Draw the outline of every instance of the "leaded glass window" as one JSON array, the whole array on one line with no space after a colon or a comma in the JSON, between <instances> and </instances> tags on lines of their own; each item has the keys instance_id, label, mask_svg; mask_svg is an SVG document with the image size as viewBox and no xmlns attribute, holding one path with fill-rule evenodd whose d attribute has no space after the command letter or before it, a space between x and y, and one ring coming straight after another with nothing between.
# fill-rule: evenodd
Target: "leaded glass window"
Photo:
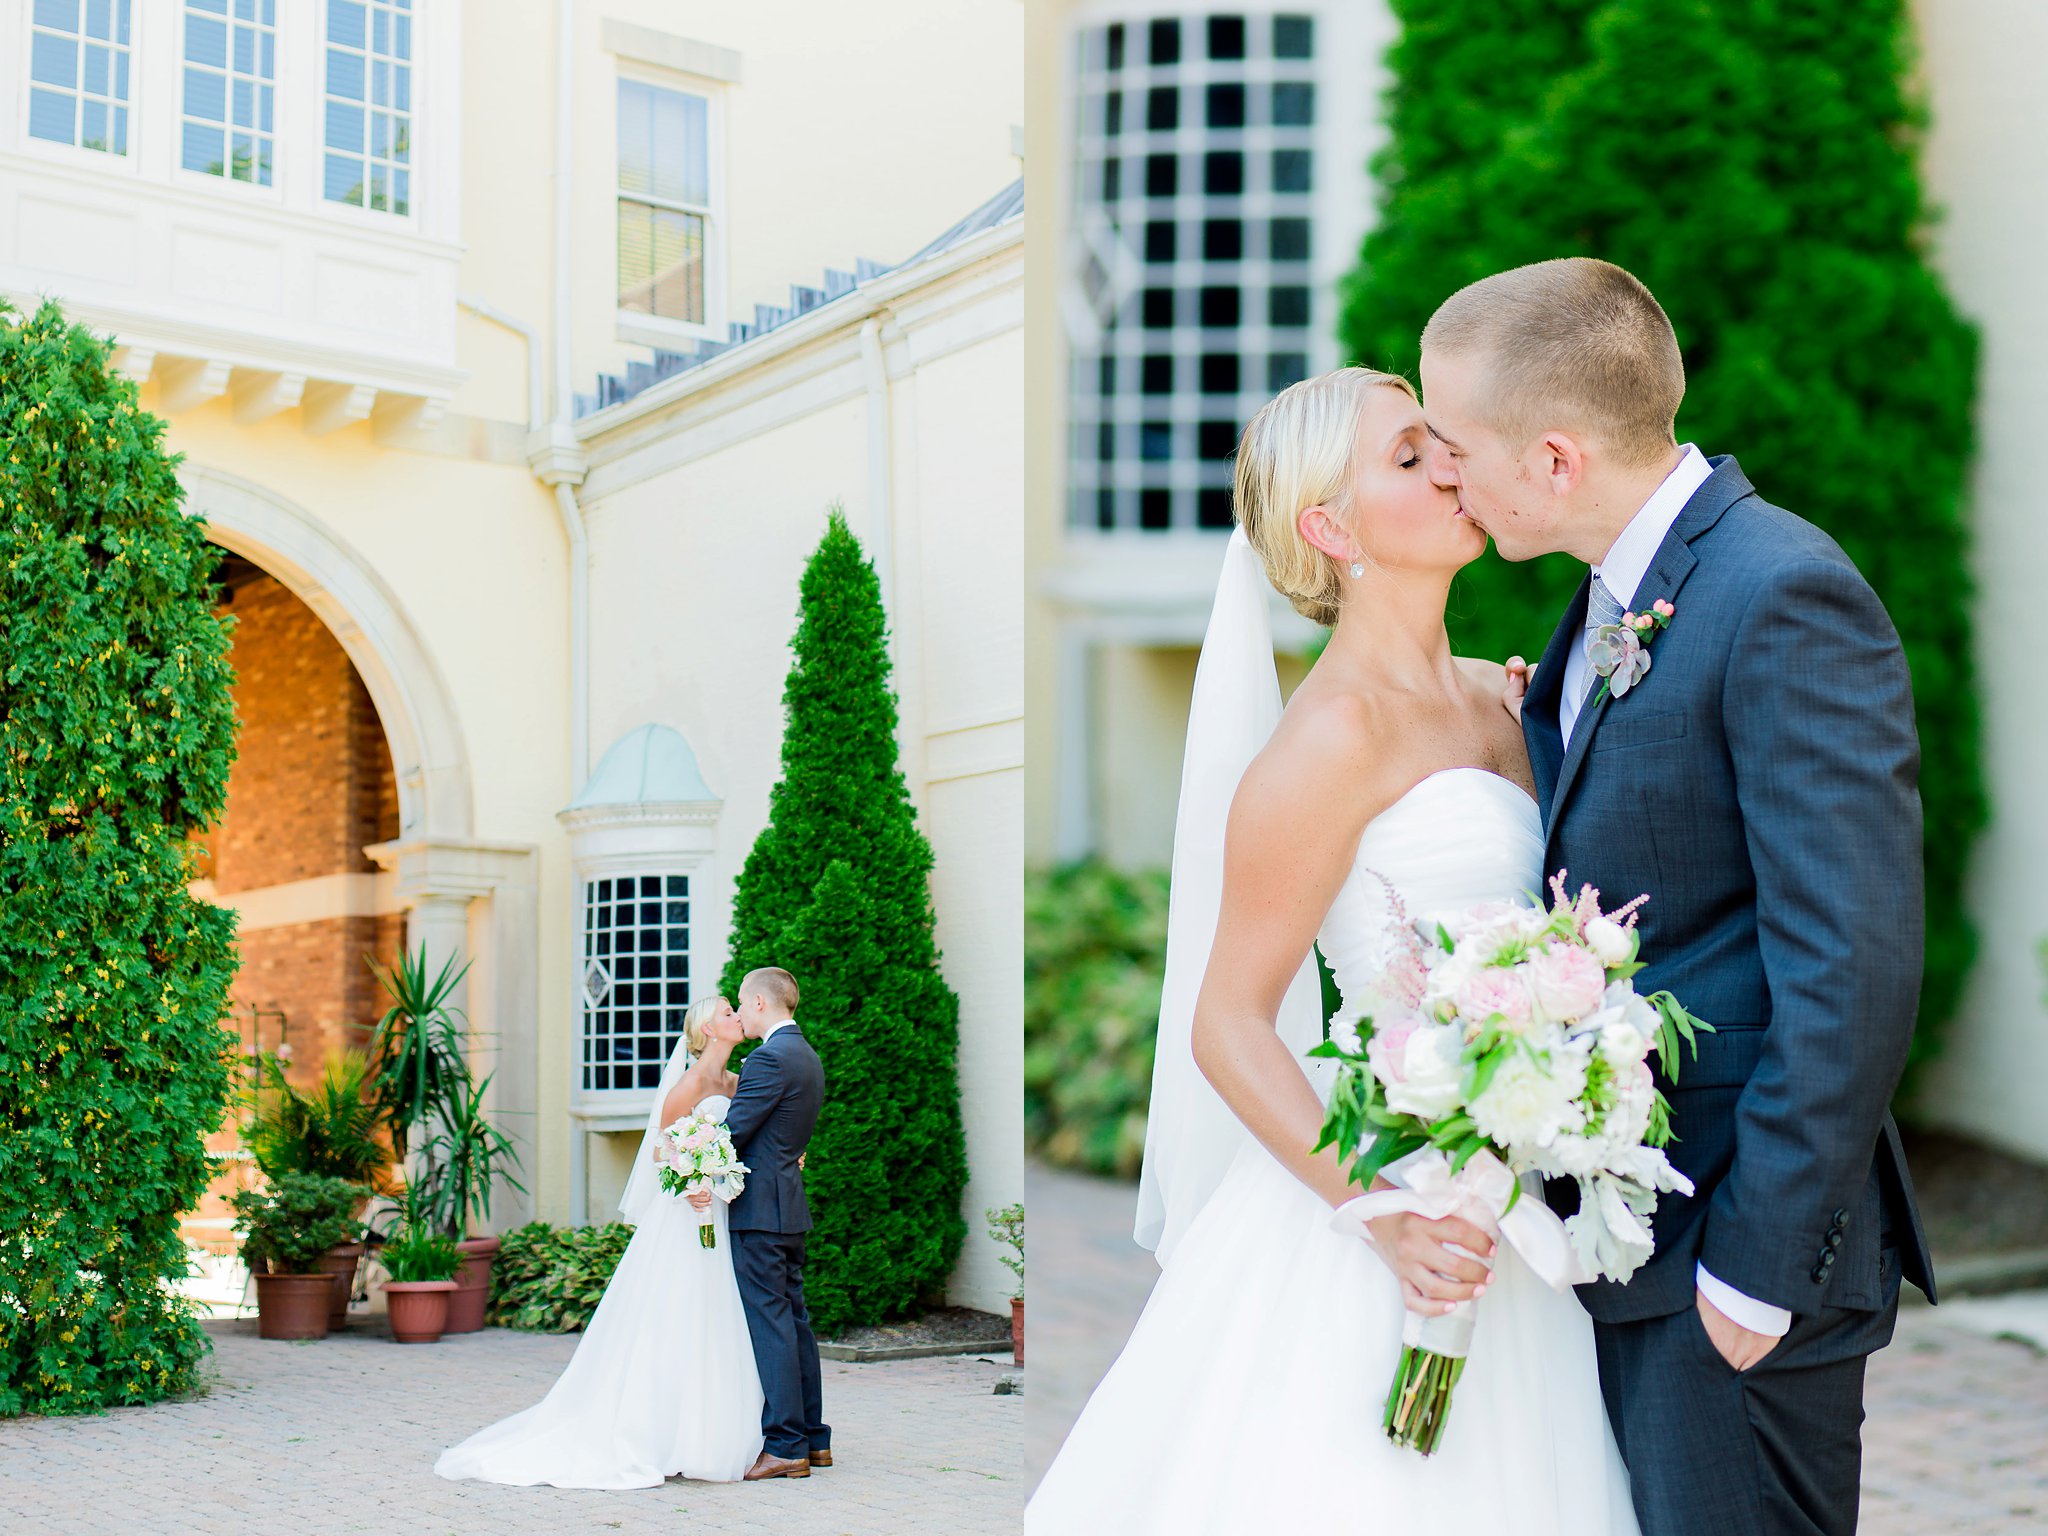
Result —
<instances>
[{"instance_id":1,"label":"leaded glass window","mask_svg":"<svg viewBox=\"0 0 2048 1536\"><path fill-rule=\"evenodd\" d=\"M586 1092L653 1089L658 1086L663 1065L682 1033L682 1019L691 997L690 945L691 909L689 877L681 874L617 874L583 881L583 940L577 981L581 1020L580 1089Z\"/></svg>"},{"instance_id":2,"label":"leaded glass window","mask_svg":"<svg viewBox=\"0 0 2048 1536\"><path fill-rule=\"evenodd\" d=\"M275 0L187 0L185 11L184 66L181 90L181 163L185 169L264 186L272 185L276 63Z\"/></svg>"},{"instance_id":3,"label":"leaded glass window","mask_svg":"<svg viewBox=\"0 0 2048 1536\"><path fill-rule=\"evenodd\" d=\"M327 0L327 35L325 52L323 197L328 200L406 216L411 211L413 0Z\"/></svg>"},{"instance_id":4,"label":"leaded glass window","mask_svg":"<svg viewBox=\"0 0 2048 1536\"><path fill-rule=\"evenodd\" d=\"M1097 334L1074 347L1073 432L1069 451L1072 522L1107 530L1228 528L1233 450L1243 422L1272 393L1306 375L1321 317L1310 282L1312 197L1320 168L1315 161L1314 17L1303 15L1198 14L1082 28L1076 79L1077 227L1106 248L1092 253L1099 270L1128 274L1116 291L1089 299Z\"/></svg>"},{"instance_id":5,"label":"leaded glass window","mask_svg":"<svg viewBox=\"0 0 2048 1536\"><path fill-rule=\"evenodd\" d=\"M131 56L131 0L33 0L30 16L29 61L29 134L36 138L119 155L127 155Z\"/></svg>"}]
</instances>

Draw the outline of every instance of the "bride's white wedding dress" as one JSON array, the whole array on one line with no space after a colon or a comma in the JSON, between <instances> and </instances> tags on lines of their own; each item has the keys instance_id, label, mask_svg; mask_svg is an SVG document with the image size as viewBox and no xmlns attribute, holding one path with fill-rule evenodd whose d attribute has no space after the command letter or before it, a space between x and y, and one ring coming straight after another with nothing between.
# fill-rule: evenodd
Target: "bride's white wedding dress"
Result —
<instances>
[{"instance_id":1,"label":"bride's white wedding dress","mask_svg":"<svg viewBox=\"0 0 2048 1536\"><path fill-rule=\"evenodd\" d=\"M1501 1536L1636 1536L1627 1479L1602 1407L1590 1320L1573 1296L1549 1289L1503 1243L1442 1443L1432 1458L1390 1445L1382 1431L1383 1404L1400 1349L1403 1305L1395 1278L1363 1240L1332 1230L1330 1208L1249 1138L1214 1192L1179 1236L1131 1339L1083 1412L1026 1511L1031 1536L1197 1536L1204 1532L1483 1532ZM1357 996L1387 955L1392 885L1414 919L1541 891L1543 842L1539 810L1516 784L1480 769L1452 769L1425 778L1370 824L1318 942L1343 991ZM1334 1063L1303 1063L1325 1099Z\"/></svg>"},{"instance_id":2,"label":"bride's white wedding dress","mask_svg":"<svg viewBox=\"0 0 2048 1536\"><path fill-rule=\"evenodd\" d=\"M703 1248L697 1213L680 1197L657 1192L652 1198L570 1362L541 1402L470 1437L442 1454L434 1469L443 1478L606 1490L652 1487L675 1475L709 1481L739 1481L761 1449L763 1397L733 1266L725 1203L713 1201L718 1246ZM718 1095L701 1101L696 1112L722 1120L731 1100Z\"/></svg>"}]
</instances>

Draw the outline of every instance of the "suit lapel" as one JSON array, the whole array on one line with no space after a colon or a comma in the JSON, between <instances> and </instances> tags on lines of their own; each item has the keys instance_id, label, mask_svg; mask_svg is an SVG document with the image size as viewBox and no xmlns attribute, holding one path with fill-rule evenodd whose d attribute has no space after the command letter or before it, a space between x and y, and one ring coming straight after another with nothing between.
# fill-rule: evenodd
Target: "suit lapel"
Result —
<instances>
[{"instance_id":1,"label":"suit lapel","mask_svg":"<svg viewBox=\"0 0 2048 1536\"><path fill-rule=\"evenodd\" d=\"M1539 803L1547 808L1552 803L1565 750L1560 725L1564 667L1572 642L1582 633L1590 585L1590 572L1581 582L1540 659L1523 706L1524 733L1537 783Z\"/></svg>"},{"instance_id":2,"label":"suit lapel","mask_svg":"<svg viewBox=\"0 0 2048 1536\"><path fill-rule=\"evenodd\" d=\"M1690 543L1713 526L1732 505L1754 491L1731 455L1710 459L1715 471L1695 492L1667 534L1631 602L1631 611L1641 612L1659 600L1672 601L1699 562ZM1585 706L1575 724L1552 797L1548 800L1547 835L1553 835L1562 817L1568 795L1577 782L1593 738L1616 701L1610 696ZM1656 679L1655 641L1651 645L1651 668L1636 689L1653 687Z\"/></svg>"}]
</instances>

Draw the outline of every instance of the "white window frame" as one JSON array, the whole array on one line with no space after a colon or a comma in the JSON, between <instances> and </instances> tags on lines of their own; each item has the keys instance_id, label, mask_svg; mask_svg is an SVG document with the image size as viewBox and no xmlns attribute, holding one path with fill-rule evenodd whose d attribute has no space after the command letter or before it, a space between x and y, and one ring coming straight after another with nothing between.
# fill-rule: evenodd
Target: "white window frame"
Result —
<instances>
[{"instance_id":1,"label":"white window frame","mask_svg":"<svg viewBox=\"0 0 2048 1536\"><path fill-rule=\"evenodd\" d=\"M705 859L674 853L661 852L613 857L577 870L575 897L576 944L575 948L572 1100L583 1106L634 1103L642 1116L653 1092L653 1085L597 1088L585 1086L592 1018L585 987L585 976L591 960L590 888L602 880L661 878L665 885L667 879L680 877L687 882L688 928L684 953L689 970L684 987L684 1001L675 1014L679 1029L681 1010L702 993L706 955L703 943L702 900L706 888Z\"/></svg>"},{"instance_id":2,"label":"white window frame","mask_svg":"<svg viewBox=\"0 0 2048 1536\"><path fill-rule=\"evenodd\" d=\"M291 26L304 18L292 10L292 0L278 0L278 20L271 26L274 72L268 83L273 91L273 125L269 135L271 158L271 183L239 180L228 173L217 175L188 168L183 163L185 125L203 120L187 118L184 99L185 70L190 66L188 32L191 10L189 0L177 0L176 51L168 101L168 158L174 182L194 188L234 188L232 194L270 203L281 202L291 160L288 136L296 126L288 112L283 84ZM235 77L231 50L227 70L227 121L222 124L225 145L232 147L232 94ZM323 13L319 53L323 67L325 46ZM229 0L230 51L235 0Z\"/></svg>"},{"instance_id":3,"label":"white window frame","mask_svg":"<svg viewBox=\"0 0 2048 1536\"><path fill-rule=\"evenodd\" d=\"M326 188L326 162L330 147L326 138L327 72L333 0L321 0L316 38L317 69L311 94L313 100L311 162L312 167L311 204L333 218L361 221L379 229L419 227L426 180L422 173L425 162L421 141L421 127L426 120L422 99L427 86L423 56L428 49L430 0L415 0L407 15L410 21L410 52L403 61L410 74L411 100L404 114L410 157L403 167L409 177L408 206L404 213L369 206L367 188L363 205L328 198ZM377 109L371 105L367 65L376 58L366 37L366 68L364 97L359 105L366 115ZM380 163L396 168L397 161L379 161L369 151L366 126L364 166ZM280 105L280 121L286 117Z\"/></svg>"},{"instance_id":4,"label":"white window frame","mask_svg":"<svg viewBox=\"0 0 2048 1536\"><path fill-rule=\"evenodd\" d=\"M67 36L41 27L35 21L35 0L21 0L18 27L9 29L24 45L11 83L19 93L18 141L28 150L107 171L122 166L132 173L137 162L142 123L139 108L143 62L141 43L145 29L144 7L130 0L129 42L107 44L128 59L128 95L118 103L127 114L127 137L120 152L87 148L75 136L82 123L82 108L85 96L82 58L78 67L77 86L69 91L74 101L74 138L65 142L35 136L30 129L34 90L38 83L33 78L34 37L40 32ZM84 30L88 0L79 0L80 28L70 35L82 50L90 40ZM110 112L115 109L115 97L95 95L95 99L108 102Z\"/></svg>"},{"instance_id":5,"label":"white window frame","mask_svg":"<svg viewBox=\"0 0 2048 1536\"><path fill-rule=\"evenodd\" d=\"M687 349L697 340L724 341L728 335L726 291L726 103L723 83L622 59L617 62L609 135L611 163L609 194L611 261L608 275L616 318L616 340L668 350ZM706 107L707 205L675 203L634 193L631 199L702 216L705 221L704 321L694 322L645 314L618 307L618 203L627 196L618 184L617 83L627 81L704 99Z\"/></svg>"}]
</instances>

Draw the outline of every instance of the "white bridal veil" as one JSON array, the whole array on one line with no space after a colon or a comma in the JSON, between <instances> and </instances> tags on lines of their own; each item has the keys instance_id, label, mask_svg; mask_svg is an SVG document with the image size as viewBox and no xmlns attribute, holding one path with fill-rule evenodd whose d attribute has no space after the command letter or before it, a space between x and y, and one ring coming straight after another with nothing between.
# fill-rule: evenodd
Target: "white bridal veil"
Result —
<instances>
[{"instance_id":1,"label":"white bridal veil","mask_svg":"<svg viewBox=\"0 0 2048 1536\"><path fill-rule=\"evenodd\" d=\"M619 1210L626 1221L637 1226L644 1221L660 1191L658 1172L652 1160L659 1133L666 1128L661 1121L661 1106L692 1063L686 1040L678 1040L665 1066L649 1112L642 1140L635 1154L632 1170L619 1202Z\"/></svg>"},{"instance_id":2,"label":"white bridal veil","mask_svg":"<svg viewBox=\"0 0 2048 1536\"><path fill-rule=\"evenodd\" d=\"M1282 703L1274 661L1268 580L1241 528L1229 540L1194 683L1174 841L1167 947L1147 1133L1134 1236L1165 1265L1190 1222L1215 1189L1250 1135L1199 1072L1191 1054L1192 1019L1215 933L1222 889L1225 826L1233 797L1244 772L1277 727ZM1321 995L1317 967L1311 954L1285 995L1278 1024L1280 1036L1299 1055L1321 1038Z\"/></svg>"}]
</instances>

